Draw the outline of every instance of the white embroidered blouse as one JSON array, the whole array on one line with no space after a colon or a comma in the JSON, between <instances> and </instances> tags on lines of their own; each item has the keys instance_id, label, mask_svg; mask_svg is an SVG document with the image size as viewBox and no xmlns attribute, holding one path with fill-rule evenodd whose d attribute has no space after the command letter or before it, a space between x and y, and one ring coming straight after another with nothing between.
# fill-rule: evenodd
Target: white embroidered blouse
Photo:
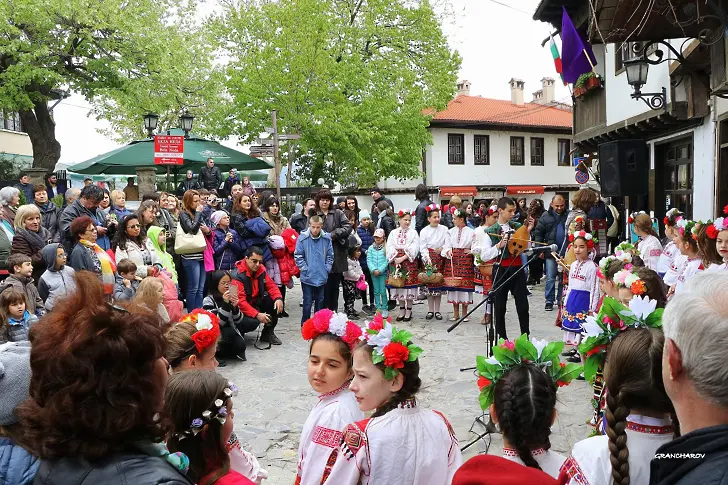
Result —
<instances>
[{"instance_id":1,"label":"white embroidered blouse","mask_svg":"<svg viewBox=\"0 0 728 485\"><path fill-rule=\"evenodd\" d=\"M673 241L669 241L665 246L658 262L656 272L664 274L663 279L666 285L671 286L677 281L677 271L676 260L681 254L675 243Z\"/></svg>"},{"instance_id":2,"label":"white embroidered blouse","mask_svg":"<svg viewBox=\"0 0 728 485\"><path fill-rule=\"evenodd\" d=\"M686 258L684 262L676 283L674 293L677 294L681 291L687 281L692 277L705 269L701 257L697 257L695 258Z\"/></svg>"},{"instance_id":3,"label":"white embroidered blouse","mask_svg":"<svg viewBox=\"0 0 728 485\"><path fill-rule=\"evenodd\" d=\"M565 456L551 450L537 449L535 450L531 450L531 454L543 471L554 478L558 478L560 474L560 470L566 459ZM504 448L502 457L506 459L520 464L525 466L518 453L515 449L508 448Z\"/></svg>"},{"instance_id":4,"label":"white embroidered blouse","mask_svg":"<svg viewBox=\"0 0 728 485\"><path fill-rule=\"evenodd\" d=\"M480 226L474 230L474 240L472 246L473 253L478 255L482 261L489 261L499 256L500 250L493 246L491 237L486 232L488 226Z\"/></svg>"},{"instance_id":5,"label":"white embroidered blouse","mask_svg":"<svg viewBox=\"0 0 728 485\"><path fill-rule=\"evenodd\" d=\"M471 249L474 241L474 230L464 225L462 228L454 227L449 229L447 238L442 253L444 257L451 258L452 256L452 249L459 248L463 249L464 248Z\"/></svg>"},{"instance_id":6,"label":"white embroidered blouse","mask_svg":"<svg viewBox=\"0 0 728 485\"><path fill-rule=\"evenodd\" d=\"M443 225L439 225L433 228L434 227L428 225L422 229L419 235L419 250L423 261L426 265L430 263L429 249L443 248L448 236L448 228Z\"/></svg>"},{"instance_id":7,"label":"white embroidered blouse","mask_svg":"<svg viewBox=\"0 0 728 485\"><path fill-rule=\"evenodd\" d=\"M580 290L589 292L590 296L589 303L589 311L596 312L597 307L600 297L597 274L598 266L590 259L583 261L576 260L570 265L569 282L566 297L564 301L568 302L569 294L574 290Z\"/></svg>"},{"instance_id":8,"label":"white embroidered blouse","mask_svg":"<svg viewBox=\"0 0 728 485\"><path fill-rule=\"evenodd\" d=\"M648 235L638 243L637 248L640 252L640 256L643 260L647 268L657 271L660 258L663 252L663 248L658 238L652 235Z\"/></svg>"},{"instance_id":9,"label":"white embroidered blouse","mask_svg":"<svg viewBox=\"0 0 728 485\"><path fill-rule=\"evenodd\" d=\"M419 253L419 237L416 231L412 227L405 231L401 227L390 232L386 245L386 251L387 261L392 262L397 256L398 250L403 250L410 262L414 261L417 257Z\"/></svg>"}]
</instances>

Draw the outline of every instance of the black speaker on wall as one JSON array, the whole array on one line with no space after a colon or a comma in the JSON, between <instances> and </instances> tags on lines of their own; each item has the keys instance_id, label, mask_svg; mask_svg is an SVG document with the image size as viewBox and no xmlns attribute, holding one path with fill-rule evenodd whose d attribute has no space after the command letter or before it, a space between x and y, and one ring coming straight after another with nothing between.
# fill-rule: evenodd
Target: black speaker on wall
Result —
<instances>
[{"instance_id":1,"label":"black speaker on wall","mask_svg":"<svg viewBox=\"0 0 728 485\"><path fill-rule=\"evenodd\" d=\"M601 191L601 196L616 197L647 195L649 190L649 172L650 166L648 158L648 151L646 142L642 140L618 140L599 145L599 164Z\"/></svg>"}]
</instances>

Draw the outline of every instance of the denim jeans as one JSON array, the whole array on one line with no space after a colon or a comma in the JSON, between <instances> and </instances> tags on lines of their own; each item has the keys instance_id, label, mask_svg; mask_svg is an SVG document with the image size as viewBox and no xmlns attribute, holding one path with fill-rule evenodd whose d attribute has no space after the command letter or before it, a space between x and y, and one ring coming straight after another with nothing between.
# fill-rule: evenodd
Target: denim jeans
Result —
<instances>
[{"instance_id":1,"label":"denim jeans","mask_svg":"<svg viewBox=\"0 0 728 485\"><path fill-rule=\"evenodd\" d=\"M301 325L310 318L312 303L314 306L314 311L318 311L323 308L324 300L324 290L325 286L314 286L303 283L301 283L303 294L303 304L301 321Z\"/></svg>"},{"instance_id":2,"label":"denim jeans","mask_svg":"<svg viewBox=\"0 0 728 485\"><path fill-rule=\"evenodd\" d=\"M182 264L186 277L187 282L186 297L186 307L188 312L194 309L202 307L204 288L207 274L204 268L204 260L191 260L182 258Z\"/></svg>"},{"instance_id":3,"label":"denim jeans","mask_svg":"<svg viewBox=\"0 0 728 485\"><path fill-rule=\"evenodd\" d=\"M553 304L561 301L563 289L563 280L557 270L557 263L555 259L551 258L544 259L546 277L545 290L545 302ZM556 286L558 289L557 300L554 299Z\"/></svg>"}]
</instances>

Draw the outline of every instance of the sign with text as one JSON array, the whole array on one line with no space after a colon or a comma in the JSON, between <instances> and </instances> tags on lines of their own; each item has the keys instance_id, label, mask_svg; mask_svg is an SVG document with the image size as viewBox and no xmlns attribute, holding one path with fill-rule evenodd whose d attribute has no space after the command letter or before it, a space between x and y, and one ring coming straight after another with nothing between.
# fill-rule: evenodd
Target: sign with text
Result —
<instances>
[{"instance_id":1,"label":"sign with text","mask_svg":"<svg viewBox=\"0 0 728 485\"><path fill-rule=\"evenodd\" d=\"M154 164L171 165L183 165L184 161L184 136L155 135L154 140Z\"/></svg>"}]
</instances>

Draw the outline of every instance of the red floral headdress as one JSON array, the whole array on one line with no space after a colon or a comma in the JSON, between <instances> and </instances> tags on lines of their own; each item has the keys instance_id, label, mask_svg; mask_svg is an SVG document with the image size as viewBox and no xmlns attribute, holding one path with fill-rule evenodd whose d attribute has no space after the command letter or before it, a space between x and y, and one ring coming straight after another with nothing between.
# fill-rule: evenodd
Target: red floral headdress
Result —
<instances>
[{"instance_id":1,"label":"red floral headdress","mask_svg":"<svg viewBox=\"0 0 728 485\"><path fill-rule=\"evenodd\" d=\"M398 217L403 217L407 215L412 215L412 210L408 208L404 209L400 209L398 212Z\"/></svg>"},{"instance_id":2,"label":"red floral headdress","mask_svg":"<svg viewBox=\"0 0 728 485\"><path fill-rule=\"evenodd\" d=\"M311 340L325 333L329 333L340 338L352 349L356 345L363 333L361 328L353 322L349 321L346 315L342 313L335 313L328 309L322 309L315 313L313 317L306 321L303 325L301 331L304 340Z\"/></svg>"},{"instance_id":3,"label":"red floral headdress","mask_svg":"<svg viewBox=\"0 0 728 485\"><path fill-rule=\"evenodd\" d=\"M200 353L205 349L212 345L216 345L220 335L219 319L217 315L202 309L198 308L180 318L179 323L186 322L190 322L195 324L197 331L191 337L194 343L198 353Z\"/></svg>"},{"instance_id":4,"label":"red floral headdress","mask_svg":"<svg viewBox=\"0 0 728 485\"><path fill-rule=\"evenodd\" d=\"M379 312L369 324L366 333L367 344L374 348L372 352L372 360L373 364L383 363L385 367L385 379L390 380L394 378L404 366L406 362L414 362L422 352L421 348L411 343L412 334L405 330L399 330L392 326L388 318L386 322Z\"/></svg>"},{"instance_id":5,"label":"red floral headdress","mask_svg":"<svg viewBox=\"0 0 728 485\"><path fill-rule=\"evenodd\" d=\"M642 214L646 214L646 212L642 211L637 212L631 213L629 217L628 218L628 222L629 224L633 224L637 216Z\"/></svg>"},{"instance_id":6,"label":"red floral headdress","mask_svg":"<svg viewBox=\"0 0 728 485\"><path fill-rule=\"evenodd\" d=\"M429 204L426 208L426 210L428 213L434 211L440 211L441 209L440 205L439 205L435 203L431 203L433 204Z\"/></svg>"},{"instance_id":7,"label":"red floral headdress","mask_svg":"<svg viewBox=\"0 0 728 485\"><path fill-rule=\"evenodd\" d=\"M498 210L498 206L497 205L493 205L487 209L487 215L490 216L497 214Z\"/></svg>"},{"instance_id":8,"label":"red floral headdress","mask_svg":"<svg viewBox=\"0 0 728 485\"><path fill-rule=\"evenodd\" d=\"M586 240L588 249L594 249L595 242L597 242L597 238L596 240L591 233L581 230L583 231L577 231L569 235L569 241L573 243L576 238L583 238Z\"/></svg>"},{"instance_id":9,"label":"red floral headdress","mask_svg":"<svg viewBox=\"0 0 728 485\"><path fill-rule=\"evenodd\" d=\"M665 217L663 221L665 226L670 227L676 224L683 216L681 212L676 208L672 208L667 212ZM671 222L673 218L675 219Z\"/></svg>"},{"instance_id":10,"label":"red floral headdress","mask_svg":"<svg viewBox=\"0 0 728 485\"><path fill-rule=\"evenodd\" d=\"M706 229L707 235L710 239L716 240L720 232L724 231L728 231L728 217L721 217L718 218ZM724 215L728 216L728 204L724 208Z\"/></svg>"}]
</instances>

